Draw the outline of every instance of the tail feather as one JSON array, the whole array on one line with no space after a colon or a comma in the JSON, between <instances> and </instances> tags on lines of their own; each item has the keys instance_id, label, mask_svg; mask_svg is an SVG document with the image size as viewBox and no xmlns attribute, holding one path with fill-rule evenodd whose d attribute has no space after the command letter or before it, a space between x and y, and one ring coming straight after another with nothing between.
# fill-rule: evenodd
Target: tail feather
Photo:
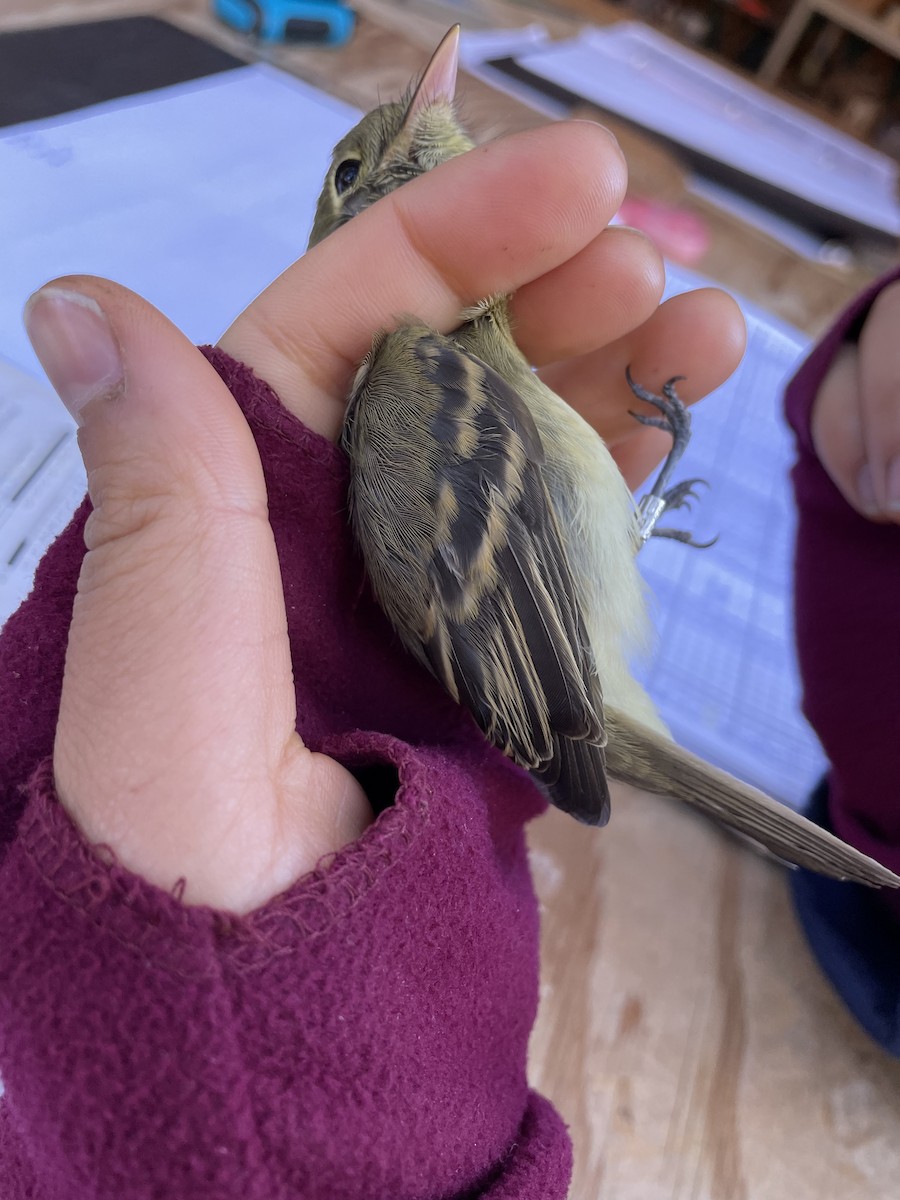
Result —
<instances>
[{"instance_id":1,"label":"tail feather","mask_svg":"<svg viewBox=\"0 0 900 1200\"><path fill-rule=\"evenodd\" d=\"M742 783L617 710L607 708L604 715L607 729L606 768L610 777L654 793L668 795L687 803L777 855L791 865L803 867L834 878L853 881L870 886L900 887L900 878L885 867L758 790Z\"/></svg>"},{"instance_id":2,"label":"tail feather","mask_svg":"<svg viewBox=\"0 0 900 1200\"><path fill-rule=\"evenodd\" d=\"M599 827L607 824L610 814L609 788L604 762L605 754L604 747L588 740L559 737L556 741L554 758L543 768L533 773L547 788L551 802L583 823Z\"/></svg>"}]
</instances>

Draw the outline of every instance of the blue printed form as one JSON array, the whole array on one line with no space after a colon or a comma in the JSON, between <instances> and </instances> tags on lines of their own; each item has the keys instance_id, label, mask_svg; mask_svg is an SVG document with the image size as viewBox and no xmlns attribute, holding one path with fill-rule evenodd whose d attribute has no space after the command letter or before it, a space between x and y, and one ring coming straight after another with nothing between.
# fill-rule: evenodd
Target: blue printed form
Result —
<instances>
[{"instance_id":1,"label":"blue printed form","mask_svg":"<svg viewBox=\"0 0 900 1200\"><path fill-rule=\"evenodd\" d=\"M793 438L782 412L783 388L808 348L808 338L745 302L741 303L749 331L746 355L731 380L693 410L693 437L675 478L701 477L707 481L690 513L680 510L664 517L661 523L690 528L697 541L719 538L708 551L654 538L640 551L640 564L651 593L656 642L649 658L637 671L678 741L691 751L796 807L801 806L826 767L819 743L799 712L800 688L793 641L792 570L795 517L789 474L794 458ZM667 296L709 282L667 263Z\"/></svg>"}]
</instances>

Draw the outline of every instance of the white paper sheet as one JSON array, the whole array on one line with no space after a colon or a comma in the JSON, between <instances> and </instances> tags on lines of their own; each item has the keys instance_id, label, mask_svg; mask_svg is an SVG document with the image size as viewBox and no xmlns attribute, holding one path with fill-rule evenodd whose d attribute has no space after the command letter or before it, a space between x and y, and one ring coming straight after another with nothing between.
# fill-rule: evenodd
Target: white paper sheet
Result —
<instances>
[{"instance_id":1,"label":"white paper sheet","mask_svg":"<svg viewBox=\"0 0 900 1200\"><path fill-rule=\"evenodd\" d=\"M74 424L48 385L0 358L0 623L18 606L30 589L34 571L46 546L67 523L85 493L85 475L76 440Z\"/></svg>"},{"instance_id":2,"label":"white paper sheet","mask_svg":"<svg viewBox=\"0 0 900 1200\"><path fill-rule=\"evenodd\" d=\"M316 196L335 144L359 116L355 110L266 65L255 65L0 132L0 238L3 286L0 292L0 353L30 370L40 371L21 324L20 309L28 294L52 276L75 272L106 275L136 290L159 307L195 341L214 341L251 298L304 251Z\"/></svg>"},{"instance_id":3,"label":"white paper sheet","mask_svg":"<svg viewBox=\"0 0 900 1200\"><path fill-rule=\"evenodd\" d=\"M511 57L516 58L553 44L545 27L533 24L523 28L480 31L463 31L460 42L460 56L467 72L487 82L495 89L511 96L546 116L556 119L566 117L568 105L542 94L527 82L520 82L504 72L491 67L490 60Z\"/></svg>"},{"instance_id":4,"label":"white paper sheet","mask_svg":"<svg viewBox=\"0 0 900 1200\"><path fill-rule=\"evenodd\" d=\"M743 80L730 71L637 22L623 22L604 29L586 29L578 37L516 53L517 62L527 70L632 121L809 202L894 236L900 236L900 205L897 200L898 167L895 161Z\"/></svg>"},{"instance_id":5,"label":"white paper sheet","mask_svg":"<svg viewBox=\"0 0 900 1200\"><path fill-rule=\"evenodd\" d=\"M38 367L20 325L20 306L30 291L48 277L68 271L91 271L118 279L154 301L197 341L212 340L247 302L302 251L330 149L355 119L355 112L266 67L254 67L0 134L0 237L6 256L0 308L0 354L13 362L0 365L0 622L29 590L33 568L43 547L65 523L82 493L83 479L71 424L45 384L34 381ZM694 440L681 466L682 475L704 475L714 487L702 500L696 528L721 534L719 545L705 553L654 540L641 554L641 565L652 587L661 639L645 674L664 715L685 745L790 801L800 802L822 763L797 711L797 689L789 629L791 510L786 474L790 457L789 438L778 416L780 388L803 339L752 311L749 357L732 383L696 410ZM670 268L670 290L691 285L692 277Z\"/></svg>"},{"instance_id":6,"label":"white paper sheet","mask_svg":"<svg viewBox=\"0 0 900 1200\"><path fill-rule=\"evenodd\" d=\"M467 69L476 67L487 59L515 55L528 52L551 43L545 27L535 22L526 26L509 29L466 30L462 32L460 40L460 60Z\"/></svg>"}]
</instances>

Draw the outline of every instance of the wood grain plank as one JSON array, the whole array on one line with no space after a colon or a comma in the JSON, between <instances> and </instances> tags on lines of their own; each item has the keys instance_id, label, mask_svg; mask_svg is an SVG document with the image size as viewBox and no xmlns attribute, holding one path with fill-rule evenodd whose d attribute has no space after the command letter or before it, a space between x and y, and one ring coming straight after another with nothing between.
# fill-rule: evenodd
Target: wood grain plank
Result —
<instances>
[{"instance_id":1,"label":"wood grain plank","mask_svg":"<svg viewBox=\"0 0 900 1200\"><path fill-rule=\"evenodd\" d=\"M754 855L686 810L628 789L619 789L609 829L585 832L560 813L550 812L532 826L530 841L536 883L543 911L541 1008L531 1047L533 1082L557 1104L571 1128L577 1152L572 1198L603 1196L605 1200L821 1200L826 1197L888 1200L900 1162L900 1064L884 1056L850 1020L817 970L792 914L785 873Z\"/></svg>"}]
</instances>

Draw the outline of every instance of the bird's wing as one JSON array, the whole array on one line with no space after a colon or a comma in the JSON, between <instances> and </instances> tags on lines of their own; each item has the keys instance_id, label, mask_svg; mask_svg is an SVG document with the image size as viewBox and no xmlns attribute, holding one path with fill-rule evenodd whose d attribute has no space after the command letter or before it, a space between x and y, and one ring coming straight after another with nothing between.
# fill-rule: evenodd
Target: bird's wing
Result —
<instances>
[{"instance_id":1,"label":"bird's wing","mask_svg":"<svg viewBox=\"0 0 900 1200\"><path fill-rule=\"evenodd\" d=\"M389 335L366 366L365 404L389 403L382 394L397 383L389 368L400 352L390 339L403 339L402 353L419 384L418 439L430 462L434 501L426 537L418 531L430 598L428 619L420 623L421 651L434 674L471 712L489 739L518 763L539 775L557 795L566 789L565 766L575 755L560 755L560 744L571 738L589 745L579 759L582 786L589 786L593 799L577 798L576 807L591 810L594 823L604 820L609 800L603 767L602 696L565 549L541 470L543 451L532 417L521 398L499 374L443 336L427 330L406 328ZM369 572L388 591L382 561ZM405 516L397 510L383 513L384 520L402 522ZM383 356L386 366L381 379L379 361Z\"/></svg>"},{"instance_id":2,"label":"bird's wing","mask_svg":"<svg viewBox=\"0 0 900 1200\"><path fill-rule=\"evenodd\" d=\"M434 335L419 342L425 375L439 391L440 410L432 425L439 450L439 489L450 488L455 514L436 535L431 551L430 574L444 619L427 651L438 677L467 694L487 733L523 764L536 769L550 758L552 734L602 741L601 713L593 659L577 603L569 564L541 471L544 449L526 404L498 373L448 340Z\"/></svg>"}]
</instances>

